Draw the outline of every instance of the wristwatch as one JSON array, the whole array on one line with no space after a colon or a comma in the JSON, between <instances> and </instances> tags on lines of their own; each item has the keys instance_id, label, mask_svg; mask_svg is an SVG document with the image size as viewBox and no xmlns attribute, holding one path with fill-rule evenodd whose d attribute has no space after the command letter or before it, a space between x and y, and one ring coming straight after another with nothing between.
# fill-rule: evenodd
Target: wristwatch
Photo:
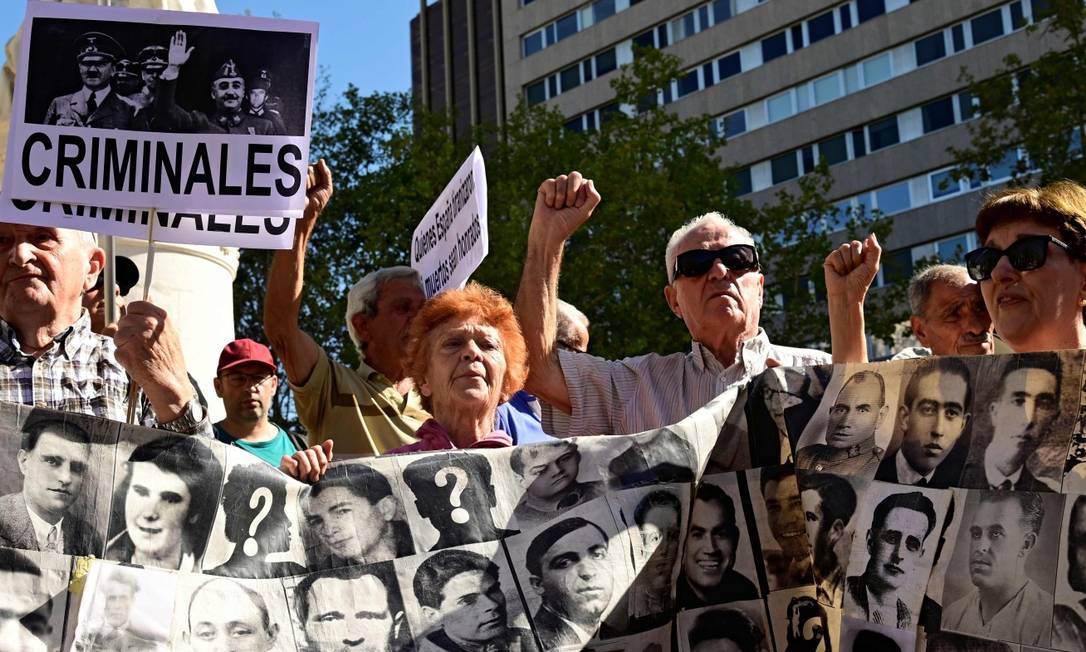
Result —
<instances>
[{"instance_id":1,"label":"wristwatch","mask_svg":"<svg viewBox=\"0 0 1086 652\"><path fill-rule=\"evenodd\" d=\"M180 416L168 422L158 424L158 428L168 431L178 433L190 433L196 429L199 424L205 420L206 416L206 411L196 396L187 403Z\"/></svg>"}]
</instances>

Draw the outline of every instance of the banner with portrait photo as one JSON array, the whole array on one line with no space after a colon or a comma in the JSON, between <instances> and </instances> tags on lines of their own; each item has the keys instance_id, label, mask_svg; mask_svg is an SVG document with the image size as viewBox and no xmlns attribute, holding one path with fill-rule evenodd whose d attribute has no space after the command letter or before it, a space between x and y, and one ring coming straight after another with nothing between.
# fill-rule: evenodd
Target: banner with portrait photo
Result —
<instances>
[{"instance_id":1,"label":"banner with portrait photo","mask_svg":"<svg viewBox=\"0 0 1086 652\"><path fill-rule=\"evenodd\" d=\"M235 215L298 216L303 210L317 44L317 23L240 16L29 2L19 54L23 72L17 78L2 196L12 199L63 202L78 205Z\"/></svg>"}]
</instances>

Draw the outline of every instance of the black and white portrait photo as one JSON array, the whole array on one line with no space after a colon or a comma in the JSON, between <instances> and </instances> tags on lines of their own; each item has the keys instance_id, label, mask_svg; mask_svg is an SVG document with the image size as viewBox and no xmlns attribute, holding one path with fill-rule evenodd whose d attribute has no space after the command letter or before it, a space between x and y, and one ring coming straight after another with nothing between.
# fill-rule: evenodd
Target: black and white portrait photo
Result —
<instances>
[{"instance_id":1,"label":"black and white portrait photo","mask_svg":"<svg viewBox=\"0 0 1086 652\"><path fill-rule=\"evenodd\" d=\"M505 536L508 516L497 514L498 498L493 479L491 463L485 455L477 453L457 452L421 456L417 455L395 458L402 466L402 477L414 498L405 508L414 526L412 530L418 550L435 550L472 543L498 540Z\"/></svg>"},{"instance_id":2,"label":"black and white portrait photo","mask_svg":"<svg viewBox=\"0 0 1086 652\"><path fill-rule=\"evenodd\" d=\"M205 549L218 506L223 477L222 447L212 449L198 438L173 435L160 436L157 431L130 427L123 430L141 443L126 457L117 456L120 467L117 472L119 483L115 490L105 554L106 559L140 565L187 571L197 570Z\"/></svg>"},{"instance_id":3,"label":"black and white portrait photo","mask_svg":"<svg viewBox=\"0 0 1086 652\"><path fill-rule=\"evenodd\" d=\"M894 420L890 415L891 407L896 401L900 380L899 374L888 371L899 371L902 367L882 365L878 370L862 368L857 371L855 365L837 366L817 413L808 423L798 444L795 459L796 468L845 475L857 475L869 478L874 476L892 434Z\"/></svg>"},{"instance_id":4,"label":"black and white portrait photo","mask_svg":"<svg viewBox=\"0 0 1086 652\"><path fill-rule=\"evenodd\" d=\"M815 582L817 599L825 605L839 608L842 603L845 585L845 573L847 568L854 536L855 515L859 497L863 492L852 483L867 484L863 479L852 476L847 477L826 473L797 471L808 539L812 546L813 573Z\"/></svg>"},{"instance_id":5,"label":"black and white portrait photo","mask_svg":"<svg viewBox=\"0 0 1086 652\"><path fill-rule=\"evenodd\" d=\"M951 567L969 571L948 574L944 586L941 628L970 635L1046 647L1049 643L1052 628L1053 592L1058 557L1060 525L1063 513L1063 496L1051 493L1007 491L970 491L967 496Z\"/></svg>"},{"instance_id":6,"label":"black and white portrait photo","mask_svg":"<svg viewBox=\"0 0 1086 652\"><path fill-rule=\"evenodd\" d=\"M958 485L969 448L969 430L972 420L973 375L963 358L940 356L921 361L913 368L898 408L894 438L878 468L875 479L898 484L946 488Z\"/></svg>"},{"instance_id":7,"label":"black and white portrait photo","mask_svg":"<svg viewBox=\"0 0 1086 652\"><path fill-rule=\"evenodd\" d=\"M306 569L299 531L299 484L287 482L288 476L233 447L227 450L228 460L240 462L229 466L222 492L221 506L202 566L208 574L237 578L255 579L284 577L303 573Z\"/></svg>"},{"instance_id":8,"label":"black and white portrait photo","mask_svg":"<svg viewBox=\"0 0 1086 652\"><path fill-rule=\"evenodd\" d=\"M68 595L67 591L71 559L57 554L1 547L0 552L0 613L0 645L6 650L53 650L61 648Z\"/></svg>"},{"instance_id":9,"label":"black and white portrait photo","mask_svg":"<svg viewBox=\"0 0 1086 652\"><path fill-rule=\"evenodd\" d=\"M582 648L587 652L666 652L672 649L672 625L670 622L655 629L615 639L593 642L590 647Z\"/></svg>"},{"instance_id":10,"label":"black and white portrait photo","mask_svg":"<svg viewBox=\"0 0 1086 652\"><path fill-rule=\"evenodd\" d=\"M806 516L797 481L796 473L791 464L756 469L746 472L746 476L770 591L813 584L811 547L806 528Z\"/></svg>"},{"instance_id":11,"label":"black and white portrait photo","mask_svg":"<svg viewBox=\"0 0 1086 652\"><path fill-rule=\"evenodd\" d=\"M842 652L910 652L917 649L915 629L896 629L893 624L881 625L846 616L842 617L841 633L838 650Z\"/></svg>"},{"instance_id":12,"label":"black and white portrait photo","mask_svg":"<svg viewBox=\"0 0 1086 652\"><path fill-rule=\"evenodd\" d=\"M780 652L833 652L838 641L840 633L841 610L826 605L818 601L811 587L805 587L775 592L769 595L767 602L769 617L777 647Z\"/></svg>"},{"instance_id":13,"label":"black and white portrait photo","mask_svg":"<svg viewBox=\"0 0 1086 652\"><path fill-rule=\"evenodd\" d=\"M1074 651L1086 650L1086 495L1070 494L1065 497L1065 509L1062 518L1063 530L1055 588L1055 602L1051 646L1056 649Z\"/></svg>"},{"instance_id":14,"label":"black and white portrait photo","mask_svg":"<svg viewBox=\"0 0 1086 652\"><path fill-rule=\"evenodd\" d=\"M921 605L918 623L920 636L941 631L942 611L945 603L943 595L945 577L951 572L951 562L953 557L954 547L962 520L962 510L968 495L967 490L955 489L950 494L946 509L939 532L932 564L932 569Z\"/></svg>"},{"instance_id":15,"label":"black and white portrait photo","mask_svg":"<svg viewBox=\"0 0 1086 652\"><path fill-rule=\"evenodd\" d=\"M949 497L949 491L923 490L876 482L868 488L858 519L845 582L844 613L850 617L902 629L915 629L937 546L939 530Z\"/></svg>"},{"instance_id":16,"label":"black and white portrait photo","mask_svg":"<svg viewBox=\"0 0 1086 652\"><path fill-rule=\"evenodd\" d=\"M103 433L101 422L49 410L32 410L24 422L20 432L12 433L4 450L11 456L1 466L7 471L0 482L5 494L0 496L0 546L75 555L102 555L105 518L107 512L111 471L112 444L116 441L117 431L115 425ZM17 423L12 409L8 423ZM100 477L102 469L107 469L106 477ZM17 450L11 450L11 444L17 444ZM98 437L92 440L92 430Z\"/></svg>"},{"instance_id":17,"label":"black and white portrait photo","mask_svg":"<svg viewBox=\"0 0 1086 652\"><path fill-rule=\"evenodd\" d=\"M170 646L175 649L186 649L195 652L218 652L225 649L234 652L284 652L297 649L292 628L283 585L280 580L239 580L209 577L205 575L183 574L178 579Z\"/></svg>"},{"instance_id":18,"label":"black and white portrait photo","mask_svg":"<svg viewBox=\"0 0 1086 652\"><path fill-rule=\"evenodd\" d=\"M324 569L351 564L366 564L414 554L411 531L404 517L400 502L387 477L378 468L385 468L373 462L352 462L333 465L320 482L314 485L302 501L305 529L313 543L307 549L310 569Z\"/></svg>"},{"instance_id":19,"label":"black and white portrait photo","mask_svg":"<svg viewBox=\"0 0 1086 652\"><path fill-rule=\"evenodd\" d=\"M134 568L95 561L87 577L79 608L78 624L72 649L77 652L97 652L107 650L123 650L135 652L157 652L166 650L171 627L177 575L159 570Z\"/></svg>"},{"instance_id":20,"label":"black and white portrait photo","mask_svg":"<svg viewBox=\"0 0 1086 652\"><path fill-rule=\"evenodd\" d=\"M495 542L442 550L396 561L396 565L412 631L416 632L415 647L418 652L459 652L463 650L499 650L511 652L525 652L537 650L535 638L529 628L528 618L500 544Z\"/></svg>"},{"instance_id":21,"label":"black and white portrait photo","mask_svg":"<svg viewBox=\"0 0 1086 652\"><path fill-rule=\"evenodd\" d=\"M774 648L765 616L765 608L760 600L731 603L726 606L716 606L681 612L678 616L676 625L678 648L684 652L768 652Z\"/></svg>"},{"instance_id":22,"label":"black and white portrait photo","mask_svg":"<svg viewBox=\"0 0 1086 652\"><path fill-rule=\"evenodd\" d=\"M982 490L1059 491L1072 423L1078 415L1079 398L1077 380L1064 383L1065 369L1059 353L1034 353L1005 358L1001 367L989 371L993 380L990 393L978 395L978 405L988 406L976 416L977 422L967 463L959 486ZM996 361L983 361L982 365L992 366Z\"/></svg>"},{"instance_id":23,"label":"black and white portrait photo","mask_svg":"<svg viewBox=\"0 0 1086 652\"><path fill-rule=\"evenodd\" d=\"M703 477L694 494L684 548L682 566L676 589L676 601L680 608L693 608L758 598L757 577L751 543L736 474L717 474Z\"/></svg>"},{"instance_id":24,"label":"black and white portrait photo","mask_svg":"<svg viewBox=\"0 0 1086 652\"><path fill-rule=\"evenodd\" d=\"M614 638L626 634L627 621L626 590L632 579L629 565L631 544L625 530L619 530L605 501L599 498L569 511L561 517L540 528L523 532L506 540L511 559L527 602L535 632L546 650L569 646L582 646L592 640Z\"/></svg>"},{"instance_id":25,"label":"black and white portrait photo","mask_svg":"<svg viewBox=\"0 0 1086 652\"><path fill-rule=\"evenodd\" d=\"M685 435L672 428L662 428L626 437L630 444L629 448L617 454L608 464L612 488L619 489L658 483L693 482L698 463L695 446Z\"/></svg>"},{"instance_id":26,"label":"black and white portrait photo","mask_svg":"<svg viewBox=\"0 0 1086 652\"><path fill-rule=\"evenodd\" d=\"M311 573L293 584L290 590L296 624L295 639L299 648L311 652L338 652L342 650L357 650L361 652L405 652L413 649L413 639L404 611L403 601L391 560L363 566L347 566Z\"/></svg>"},{"instance_id":27,"label":"black and white portrait photo","mask_svg":"<svg viewBox=\"0 0 1086 652\"><path fill-rule=\"evenodd\" d=\"M587 478L594 475L592 469L582 467L582 456L577 442L573 440L559 440L552 443L513 447L510 456L510 467L519 480L523 494L513 510L514 525L520 529L531 529L556 517L565 510L601 496L605 488L601 480Z\"/></svg>"},{"instance_id":28,"label":"black and white portrait photo","mask_svg":"<svg viewBox=\"0 0 1086 652\"><path fill-rule=\"evenodd\" d=\"M798 368L786 367L769 368L751 381L745 407L746 422L751 434L752 458L752 467L765 466L793 461L793 442L797 441L809 421L816 412L832 368L831 366ZM779 446L777 459L771 460L756 452L761 448ZM774 432L778 433L775 441L770 434Z\"/></svg>"}]
</instances>

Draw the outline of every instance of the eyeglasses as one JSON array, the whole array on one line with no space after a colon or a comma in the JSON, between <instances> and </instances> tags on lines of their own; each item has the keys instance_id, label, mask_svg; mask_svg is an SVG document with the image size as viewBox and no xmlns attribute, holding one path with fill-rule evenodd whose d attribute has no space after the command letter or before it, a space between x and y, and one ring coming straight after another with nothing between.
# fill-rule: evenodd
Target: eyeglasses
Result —
<instances>
[{"instance_id":1,"label":"eyeglasses","mask_svg":"<svg viewBox=\"0 0 1086 652\"><path fill-rule=\"evenodd\" d=\"M741 273L758 270L759 266L757 251L753 245L745 244L737 244L715 250L696 249L682 253L676 258L674 270L675 277L683 276L693 278L701 277L711 269L717 259L728 269Z\"/></svg>"},{"instance_id":2,"label":"eyeglasses","mask_svg":"<svg viewBox=\"0 0 1086 652\"><path fill-rule=\"evenodd\" d=\"M275 375L267 373L261 374L251 374L233 373L231 374L225 374L221 376L222 380L232 388L237 389L252 387L260 387Z\"/></svg>"},{"instance_id":3,"label":"eyeglasses","mask_svg":"<svg viewBox=\"0 0 1086 652\"><path fill-rule=\"evenodd\" d=\"M1034 235L1021 238L1005 249L990 247L982 247L968 253L964 257L968 273L971 279L978 282L990 279L992 271L1005 254L1013 268L1019 271L1028 271L1037 269L1046 263L1049 242L1071 254L1071 246L1050 235Z\"/></svg>"}]
</instances>

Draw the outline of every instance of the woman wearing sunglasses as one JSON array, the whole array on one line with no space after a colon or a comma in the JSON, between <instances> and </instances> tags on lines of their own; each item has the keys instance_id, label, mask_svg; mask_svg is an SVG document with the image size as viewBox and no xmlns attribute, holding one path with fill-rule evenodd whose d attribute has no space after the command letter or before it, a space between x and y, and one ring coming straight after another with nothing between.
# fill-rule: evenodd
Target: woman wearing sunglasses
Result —
<instances>
[{"instance_id":1,"label":"woman wearing sunglasses","mask_svg":"<svg viewBox=\"0 0 1086 652\"><path fill-rule=\"evenodd\" d=\"M1086 188L1070 181L1060 181L1041 188L1010 188L996 193L981 207L976 220L976 233L983 246L967 254L965 260L970 277L978 282L997 334L1017 353L1086 348L1086 324L1083 319L1086 308Z\"/></svg>"}]
</instances>

